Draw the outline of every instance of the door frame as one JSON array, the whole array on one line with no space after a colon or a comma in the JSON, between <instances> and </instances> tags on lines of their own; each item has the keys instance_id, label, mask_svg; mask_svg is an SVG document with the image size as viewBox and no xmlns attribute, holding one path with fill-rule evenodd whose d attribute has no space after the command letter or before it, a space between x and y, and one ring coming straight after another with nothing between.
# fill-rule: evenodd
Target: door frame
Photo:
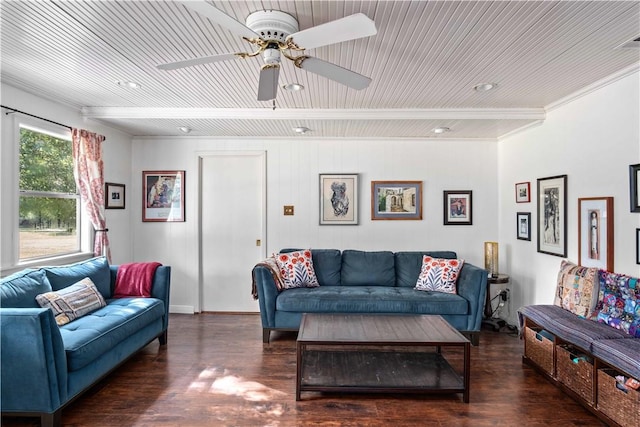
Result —
<instances>
[{"instance_id":1,"label":"door frame","mask_svg":"<svg viewBox=\"0 0 640 427\"><path fill-rule=\"evenodd\" d=\"M261 246L260 253L262 258L266 258L267 222L267 161L266 151L254 150L247 151L241 150L237 151L216 150L212 151L203 151L197 153L198 172L197 211L198 269L198 289L196 305L198 314L203 311L203 289L204 285L203 258L202 220L203 216L203 187L202 183L203 169L203 162L205 158L216 157L242 156L253 157L257 157L261 160L262 176L262 186L261 193L262 197L261 206L262 211L261 226Z\"/></svg>"}]
</instances>

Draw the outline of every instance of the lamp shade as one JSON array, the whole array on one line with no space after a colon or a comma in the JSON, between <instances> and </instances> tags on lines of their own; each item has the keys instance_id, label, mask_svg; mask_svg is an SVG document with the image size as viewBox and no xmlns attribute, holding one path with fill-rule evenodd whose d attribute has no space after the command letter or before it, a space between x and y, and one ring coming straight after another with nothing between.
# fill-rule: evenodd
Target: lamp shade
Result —
<instances>
[{"instance_id":1,"label":"lamp shade","mask_svg":"<svg viewBox=\"0 0 640 427\"><path fill-rule=\"evenodd\" d=\"M484 263L485 268L489 273L489 277L497 277L499 273L498 272L498 242L484 242Z\"/></svg>"}]
</instances>

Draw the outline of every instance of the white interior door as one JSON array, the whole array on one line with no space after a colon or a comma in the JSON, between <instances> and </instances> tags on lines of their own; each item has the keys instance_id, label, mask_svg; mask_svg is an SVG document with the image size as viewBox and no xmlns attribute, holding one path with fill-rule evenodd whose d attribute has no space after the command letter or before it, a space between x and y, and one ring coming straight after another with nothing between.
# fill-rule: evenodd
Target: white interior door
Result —
<instances>
[{"instance_id":1,"label":"white interior door","mask_svg":"<svg viewBox=\"0 0 640 427\"><path fill-rule=\"evenodd\" d=\"M256 263L265 258L264 252L265 206L265 152L258 152L206 155L200 157L201 189L200 198L201 260L201 310L220 312L259 312L259 305L251 296L251 270Z\"/></svg>"}]
</instances>

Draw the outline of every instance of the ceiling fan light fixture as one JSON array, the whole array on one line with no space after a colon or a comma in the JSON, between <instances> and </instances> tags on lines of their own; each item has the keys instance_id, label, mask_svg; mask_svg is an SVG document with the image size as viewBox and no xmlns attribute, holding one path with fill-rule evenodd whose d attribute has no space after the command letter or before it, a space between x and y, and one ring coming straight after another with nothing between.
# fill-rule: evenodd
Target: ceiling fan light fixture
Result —
<instances>
[{"instance_id":1,"label":"ceiling fan light fixture","mask_svg":"<svg viewBox=\"0 0 640 427\"><path fill-rule=\"evenodd\" d=\"M129 89L140 89L142 85L136 82L123 80L119 80L115 83L121 87Z\"/></svg>"},{"instance_id":2,"label":"ceiling fan light fixture","mask_svg":"<svg viewBox=\"0 0 640 427\"><path fill-rule=\"evenodd\" d=\"M477 84L472 88L477 92L485 92L493 90L497 88L498 84L493 82L490 82L486 83L481 83Z\"/></svg>"},{"instance_id":3,"label":"ceiling fan light fixture","mask_svg":"<svg viewBox=\"0 0 640 427\"><path fill-rule=\"evenodd\" d=\"M449 132L452 130L448 127L440 126L435 128L434 127L433 132L436 134L442 134L448 132Z\"/></svg>"},{"instance_id":4,"label":"ceiling fan light fixture","mask_svg":"<svg viewBox=\"0 0 640 427\"><path fill-rule=\"evenodd\" d=\"M302 135L306 134L311 131L311 129L307 127L301 126L297 127L294 127L293 130L297 133Z\"/></svg>"},{"instance_id":5,"label":"ceiling fan light fixture","mask_svg":"<svg viewBox=\"0 0 640 427\"><path fill-rule=\"evenodd\" d=\"M190 127L186 126L181 126L177 128L183 133L187 134L191 132L193 130Z\"/></svg>"},{"instance_id":6,"label":"ceiling fan light fixture","mask_svg":"<svg viewBox=\"0 0 640 427\"><path fill-rule=\"evenodd\" d=\"M304 89L304 87L302 84L296 83L290 83L282 86L284 90L295 92L300 91Z\"/></svg>"}]
</instances>

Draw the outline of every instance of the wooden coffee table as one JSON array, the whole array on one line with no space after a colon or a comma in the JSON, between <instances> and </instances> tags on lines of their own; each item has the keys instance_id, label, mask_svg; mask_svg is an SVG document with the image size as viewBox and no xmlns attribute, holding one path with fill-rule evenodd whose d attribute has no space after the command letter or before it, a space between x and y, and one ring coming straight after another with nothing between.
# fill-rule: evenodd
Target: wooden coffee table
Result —
<instances>
[{"instance_id":1,"label":"wooden coffee table","mask_svg":"<svg viewBox=\"0 0 640 427\"><path fill-rule=\"evenodd\" d=\"M469 403L470 359L470 341L441 317L436 315L313 314L303 314L297 340L297 359L296 400L300 400L301 391L338 392L430 393L462 393L464 402ZM461 369L455 370L446 359L441 350L444 347L462 347L464 355Z\"/></svg>"}]
</instances>

